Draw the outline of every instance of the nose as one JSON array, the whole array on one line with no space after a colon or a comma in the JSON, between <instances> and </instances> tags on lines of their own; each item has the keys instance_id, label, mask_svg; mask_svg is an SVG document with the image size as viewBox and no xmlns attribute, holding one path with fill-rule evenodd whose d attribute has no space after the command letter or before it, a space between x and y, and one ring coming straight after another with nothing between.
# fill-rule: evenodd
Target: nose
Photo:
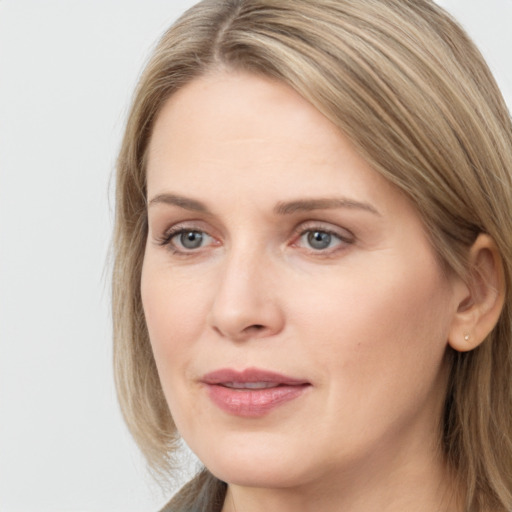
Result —
<instances>
[{"instance_id":1,"label":"nose","mask_svg":"<svg viewBox=\"0 0 512 512\"><path fill-rule=\"evenodd\" d=\"M242 341L255 338L266 338L279 333L284 328L284 314L279 296L279 281L272 270L272 264L260 254L254 252L250 254L246 252L227 256L217 280L218 286L213 301L210 314L210 325L220 335L233 341Z\"/></svg>"}]
</instances>

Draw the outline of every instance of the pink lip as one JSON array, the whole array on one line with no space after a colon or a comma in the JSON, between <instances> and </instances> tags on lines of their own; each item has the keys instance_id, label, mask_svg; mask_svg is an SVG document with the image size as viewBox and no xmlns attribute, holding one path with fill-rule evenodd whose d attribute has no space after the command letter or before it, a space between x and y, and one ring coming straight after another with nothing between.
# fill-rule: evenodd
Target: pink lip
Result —
<instances>
[{"instance_id":1,"label":"pink lip","mask_svg":"<svg viewBox=\"0 0 512 512\"><path fill-rule=\"evenodd\" d=\"M232 369L222 369L207 374L200 380L206 385L211 400L225 412L242 417L257 417L265 415L273 409L302 395L311 384L307 381L268 371L253 368L249 368L240 372ZM245 384L265 383L271 387L249 389L241 387Z\"/></svg>"}]
</instances>

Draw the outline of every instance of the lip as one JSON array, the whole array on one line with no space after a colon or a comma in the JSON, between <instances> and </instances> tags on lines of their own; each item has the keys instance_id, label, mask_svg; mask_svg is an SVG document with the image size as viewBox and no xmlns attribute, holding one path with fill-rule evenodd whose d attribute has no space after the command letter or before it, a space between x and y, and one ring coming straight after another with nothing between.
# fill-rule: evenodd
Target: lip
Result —
<instances>
[{"instance_id":1,"label":"lip","mask_svg":"<svg viewBox=\"0 0 512 512\"><path fill-rule=\"evenodd\" d=\"M230 369L222 369L211 372L203 376L201 381L206 387L210 398L214 404L224 411L233 415L250 418L260 417L267 414L274 409L300 397L312 384L306 380L296 378L270 371L254 368L249 368L242 371Z\"/></svg>"}]
</instances>

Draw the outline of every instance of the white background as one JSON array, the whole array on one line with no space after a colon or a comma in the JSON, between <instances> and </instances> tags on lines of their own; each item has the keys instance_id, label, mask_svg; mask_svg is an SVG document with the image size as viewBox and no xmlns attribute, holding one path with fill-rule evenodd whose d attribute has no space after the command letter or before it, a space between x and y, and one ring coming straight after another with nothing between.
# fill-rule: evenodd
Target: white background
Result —
<instances>
[{"instance_id":1,"label":"white background","mask_svg":"<svg viewBox=\"0 0 512 512\"><path fill-rule=\"evenodd\" d=\"M0 0L0 512L155 512L167 499L146 474L144 464L121 420L112 381L107 254L112 223L112 190L109 184L132 90L144 62L157 37L194 0ZM512 103L512 0L442 0L443 4L462 22L486 56L511 107Z\"/></svg>"}]
</instances>

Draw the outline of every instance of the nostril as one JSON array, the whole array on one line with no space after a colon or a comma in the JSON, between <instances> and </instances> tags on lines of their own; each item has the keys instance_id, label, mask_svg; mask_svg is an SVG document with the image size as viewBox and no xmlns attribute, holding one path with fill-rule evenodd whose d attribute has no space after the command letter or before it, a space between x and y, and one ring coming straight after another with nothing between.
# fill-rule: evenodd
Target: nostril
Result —
<instances>
[{"instance_id":1,"label":"nostril","mask_svg":"<svg viewBox=\"0 0 512 512\"><path fill-rule=\"evenodd\" d=\"M265 329L265 326L261 324L254 324L249 326L244 329L245 332L257 332L261 331Z\"/></svg>"}]
</instances>

